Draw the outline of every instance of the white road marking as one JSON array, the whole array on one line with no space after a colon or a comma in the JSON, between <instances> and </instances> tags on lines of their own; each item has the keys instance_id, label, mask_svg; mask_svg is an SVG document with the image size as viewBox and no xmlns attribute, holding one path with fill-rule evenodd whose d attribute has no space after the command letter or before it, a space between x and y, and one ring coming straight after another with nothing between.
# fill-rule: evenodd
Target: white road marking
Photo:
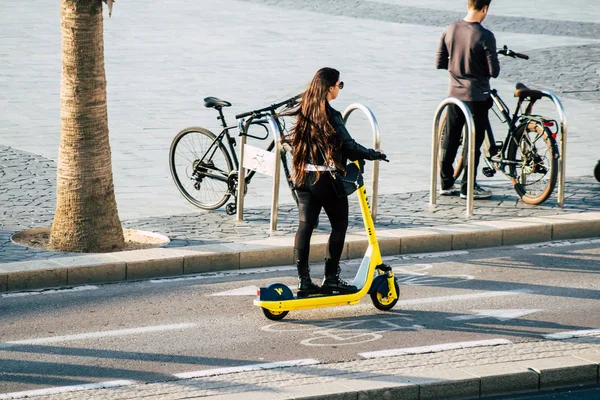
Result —
<instances>
[{"instance_id":1,"label":"white road marking","mask_svg":"<svg viewBox=\"0 0 600 400\"><path fill-rule=\"evenodd\" d=\"M173 376L183 379L188 379L221 375L233 373L264 370L295 366L312 365L319 364L320 362L314 359L302 359L298 360L295 360L276 362L257 364L253 364L234 367L230 367L197 371L174 374Z\"/></svg>"},{"instance_id":2,"label":"white road marking","mask_svg":"<svg viewBox=\"0 0 600 400\"><path fill-rule=\"evenodd\" d=\"M581 337L585 336L589 336L600 335L600 329L590 329L588 330L583 330L573 331L561 332L550 334L543 335L547 339L564 339Z\"/></svg>"},{"instance_id":3,"label":"white road marking","mask_svg":"<svg viewBox=\"0 0 600 400\"><path fill-rule=\"evenodd\" d=\"M207 279L246 275L286 271L296 270L296 266L282 266L280 267L258 268L252 268L246 269L217 272L205 273L183 277L168 278L154 279L148 281L151 283L164 283L184 281L202 280Z\"/></svg>"},{"instance_id":4,"label":"white road marking","mask_svg":"<svg viewBox=\"0 0 600 400\"><path fill-rule=\"evenodd\" d=\"M459 321L477 319L493 318L501 321L505 321L540 311L542 311L538 309L507 309L503 310L471 310L477 313L475 314L471 314L449 317L446 318L455 321Z\"/></svg>"},{"instance_id":5,"label":"white road marking","mask_svg":"<svg viewBox=\"0 0 600 400\"><path fill-rule=\"evenodd\" d=\"M183 323L181 324L176 324L144 327L119 330L92 332L72 335L58 336L42 338L13 341L0 342L0 349L10 347L21 345L34 345L54 343L70 341L94 339L98 338L120 336L137 334L182 329L187 329L198 325L194 323Z\"/></svg>"},{"instance_id":6,"label":"white road marking","mask_svg":"<svg viewBox=\"0 0 600 400\"><path fill-rule=\"evenodd\" d=\"M222 292L214 293L207 296L247 296L252 295L256 296L257 294L258 287L253 285L249 285L251 286L247 286Z\"/></svg>"},{"instance_id":7,"label":"white road marking","mask_svg":"<svg viewBox=\"0 0 600 400\"><path fill-rule=\"evenodd\" d=\"M417 354L431 353L457 349L478 347L503 345L512 343L511 341L504 339L492 339L488 340L450 343L418 347L386 350L361 353L358 354L367 359L402 355Z\"/></svg>"},{"instance_id":8,"label":"white road marking","mask_svg":"<svg viewBox=\"0 0 600 400\"><path fill-rule=\"evenodd\" d=\"M0 400L6 400L19 399L47 395L51 395L70 392L98 389L119 387L132 385L140 382L128 380L118 380L114 381L110 381L97 383L87 384L68 386L56 387L26 391L8 393L0 394Z\"/></svg>"},{"instance_id":9,"label":"white road marking","mask_svg":"<svg viewBox=\"0 0 600 400\"><path fill-rule=\"evenodd\" d=\"M214 369L174 374L171 376L181 379L188 379L221 375L243 372L264 370L288 367L320 364L320 361L313 359L300 359L298 360L293 360L240 366ZM58 387L0 394L0 400L9 400L26 398L38 396L58 394L63 393L97 389L112 388L145 383L140 381L124 380L119 380L115 381L111 381L88 384Z\"/></svg>"},{"instance_id":10,"label":"white road marking","mask_svg":"<svg viewBox=\"0 0 600 400\"><path fill-rule=\"evenodd\" d=\"M583 239L581 240L568 240L548 242L536 243L531 244L515 245L515 247L520 249L527 250L540 248L553 247L561 247L582 245L589 244L596 244L600 243L600 239Z\"/></svg>"},{"instance_id":11,"label":"white road marking","mask_svg":"<svg viewBox=\"0 0 600 400\"><path fill-rule=\"evenodd\" d=\"M71 292L77 292L84 291L95 290L99 288L98 286L88 285L81 286L77 286L69 288L53 289L48 290L32 291L21 292L0 294L0 298L6 298L21 297L37 295L53 294Z\"/></svg>"},{"instance_id":12,"label":"white road marking","mask_svg":"<svg viewBox=\"0 0 600 400\"><path fill-rule=\"evenodd\" d=\"M512 291L490 291L471 294L456 295L425 298L414 299L408 300L398 301L397 305L402 306L443 302L467 300L482 298L488 298L533 293L529 290L514 290Z\"/></svg>"}]
</instances>

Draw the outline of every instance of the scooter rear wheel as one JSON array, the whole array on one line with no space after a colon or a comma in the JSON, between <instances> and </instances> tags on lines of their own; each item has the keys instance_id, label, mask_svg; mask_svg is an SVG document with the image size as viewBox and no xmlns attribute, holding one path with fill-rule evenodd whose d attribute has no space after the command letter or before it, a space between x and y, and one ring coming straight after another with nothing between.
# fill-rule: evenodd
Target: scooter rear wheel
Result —
<instances>
[{"instance_id":1,"label":"scooter rear wheel","mask_svg":"<svg viewBox=\"0 0 600 400\"><path fill-rule=\"evenodd\" d=\"M261 308L264 314L268 319L276 321L283 319L288 313L290 311L279 311L281 312L276 311L272 311L265 308Z\"/></svg>"},{"instance_id":2,"label":"scooter rear wheel","mask_svg":"<svg viewBox=\"0 0 600 400\"><path fill-rule=\"evenodd\" d=\"M600 160L599 160L594 169L594 176L596 179L596 180L600 182Z\"/></svg>"},{"instance_id":3,"label":"scooter rear wheel","mask_svg":"<svg viewBox=\"0 0 600 400\"><path fill-rule=\"evenodd\" d=\"M379 283L371 290L370 295L371 299L373 303L376 308L383 311L387 311L391 309L395 306L399 299L400 290L397 282L394 282L396 292L398 297L394 299L391 299L387 297L388 288L387 279L383 279L379 280ZM383 295L381 292L387 293ZM376 290L379 288L380 290Z\"/></svg>"}]
</instances>

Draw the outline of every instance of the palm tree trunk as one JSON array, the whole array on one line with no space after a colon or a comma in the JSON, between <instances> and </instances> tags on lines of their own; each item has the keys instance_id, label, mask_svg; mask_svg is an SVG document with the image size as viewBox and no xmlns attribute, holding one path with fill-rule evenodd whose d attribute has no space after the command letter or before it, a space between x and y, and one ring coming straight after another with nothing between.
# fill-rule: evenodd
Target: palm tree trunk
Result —
<instances>
[{"instance_id":1,"label":"palm tree trunk","mask_svg":"<svg viewBox=\"0 0 600 400\"><path fill-rule=\"evenodd\" d=\"M61 0L62 69L60 102L61 118L61 133L57 172L57 205L50 235L50 248L61 251L90 252L105 252L121 249L124 244L123 232L118 214L114 192L109 141L104 60L102 0Z\"/></svg>"}]
</instances>

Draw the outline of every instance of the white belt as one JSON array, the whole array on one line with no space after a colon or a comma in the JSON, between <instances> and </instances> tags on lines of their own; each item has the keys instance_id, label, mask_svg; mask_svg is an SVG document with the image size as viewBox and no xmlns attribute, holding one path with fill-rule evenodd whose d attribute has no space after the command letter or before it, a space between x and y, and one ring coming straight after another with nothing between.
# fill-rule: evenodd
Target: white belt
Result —
<instances>
[{"instance_id":1,"label":"white belt","mask_svg":"<svg viewBox=\"0 0 600 400\"><path fill-rule=\"evenodd\" d=\"M305 167L305 171L313 172L318 171L335 171L335 168L332 168L324 165L320 165L306 164Z\"/></svg>"}]
</instances>

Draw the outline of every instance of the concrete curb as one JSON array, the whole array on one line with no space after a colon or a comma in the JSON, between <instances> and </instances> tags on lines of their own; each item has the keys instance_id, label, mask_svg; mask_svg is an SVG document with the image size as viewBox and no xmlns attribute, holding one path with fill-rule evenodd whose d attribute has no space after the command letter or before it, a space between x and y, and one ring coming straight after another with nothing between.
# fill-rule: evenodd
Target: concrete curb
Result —
<instances>
[{"instance_id":1,"label":"concrete curb","mask_svg":"<svg viewBox=\"0 0 600 400\"><path fill-rule=\"evenodd\" d=\"M107 254L95 254L0 264L0 292L133 280L227 270L293 264L293 237L289 236L234 243L127 251ZM422 228L387 229L376 232L382 255L392 255L470 249L600 236L600 212L589 212L537 217L517 218L492 221L475 221L468 223ZM368 244L364 235L348 233L343 259L361 258ZM314 235L311 245L311 262L321 262L325 255L328 235Z\"/></svg>"}]
</instances>

